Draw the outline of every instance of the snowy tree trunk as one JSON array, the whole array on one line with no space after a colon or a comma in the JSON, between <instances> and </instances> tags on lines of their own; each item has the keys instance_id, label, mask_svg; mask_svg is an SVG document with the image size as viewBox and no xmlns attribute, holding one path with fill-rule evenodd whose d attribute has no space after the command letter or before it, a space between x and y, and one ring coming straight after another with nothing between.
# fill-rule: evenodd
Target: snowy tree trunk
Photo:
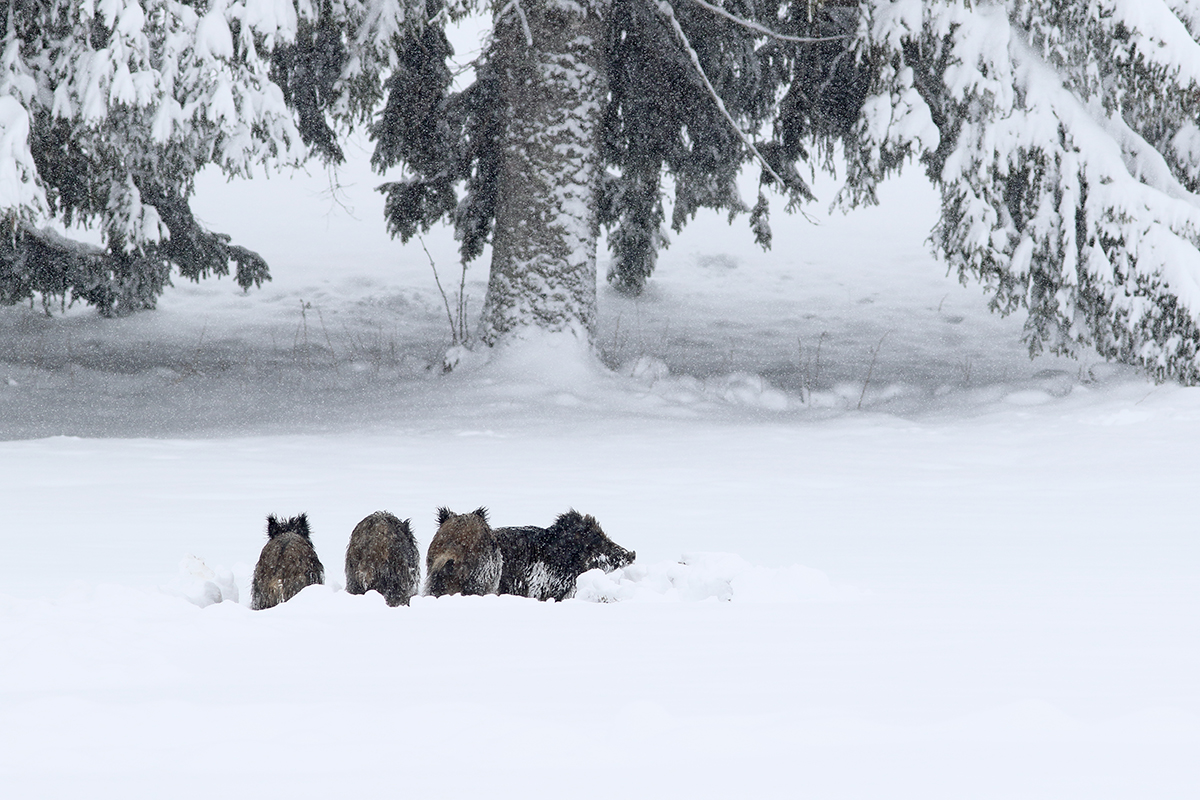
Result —
<instances>
[{"instance_id":1,"label":"snowy tree trunk","mask_svg":"<svg viewBox=\"0 0 1200 800\"><path fill-rule=\"evenodd\" d=\"M597 193L599 177L598 144L605 85L602 64L607 0L516 0L500 7L495 24L495 52L506 108L505 131L496 204L492 263L479 338L488 345L526 337L531 331L568 332L590 344L594 333L596 310Z\"/></svg>"}]
</instances>

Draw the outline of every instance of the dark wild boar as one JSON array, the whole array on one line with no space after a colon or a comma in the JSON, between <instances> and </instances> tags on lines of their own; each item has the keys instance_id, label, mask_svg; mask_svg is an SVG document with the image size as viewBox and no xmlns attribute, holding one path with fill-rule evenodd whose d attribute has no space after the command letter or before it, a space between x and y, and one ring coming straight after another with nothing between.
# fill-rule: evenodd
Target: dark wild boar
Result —
<instances>
[{"instance_id":1,"label":"dark wild boar","mask_svg":"<svg viewBox=\"0 0 1200 800\"><path fill-rule=\"evenodd\" d=\"M632 563L636 556L636 552L626 550L610 540L592 516L582 515L573 509L559 516L550 529L533 526L500 528L496 530L503 557L503 565L499 593L560 601L575 595L577 577L596 567L608 573Z\"/></svg>"}]
</instances>

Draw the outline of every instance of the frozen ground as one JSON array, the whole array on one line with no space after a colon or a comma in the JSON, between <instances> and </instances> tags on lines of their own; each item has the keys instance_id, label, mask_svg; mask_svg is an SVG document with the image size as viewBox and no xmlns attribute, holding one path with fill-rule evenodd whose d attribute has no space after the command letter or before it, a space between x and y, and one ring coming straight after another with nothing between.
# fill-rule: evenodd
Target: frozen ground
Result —
<instances>
[{"instance_id":1,"label":"frozen ground","mask_svg":"<svg viewBox=\"0 0 1200 800\"><path fill-rule=\"evenodd\" d=\"M634 301L602 290L600 350L611 371L573 366L554 375L495 366L441 373L450 328L424 252L387 240L368 172L347 170L343 209L326 196L327 176L229 185L206 178L196 208L209 223L269 258L276 280L244 295L227 280L175 286L155 312L109 321L78 308L50 319L31 309L0 309L0 785L6 798L157 798L327 796L666 798L1195 798L1200 791L1200 541L1196 534L1200 392L1148 382L1096 360L1028 359L1018 321L990 316L980 290L948 279L922 243L935 209L928 189L911 178L889 187L884 208L809 224L777 215L775 250L757 252L743 225L705 216L674 241L645 297ZM353 524L378 507L412 519L420 543L428 544L437 505L468 510L484 503L497 524L546 523L570 505L598 516L614 540L639 552L636 568L586 583L579 599L557 605L507 598L418 600L407 610L340 591L343 550ZM200 608L205 576L244 599L267 513L308 512L330 580L276 609L257 613L232 600ZM452 240L442 231L425 240L446 286L457 283ZM467 273L470 309L479 309L485 265Z\"/></svg>"}]
</instances>

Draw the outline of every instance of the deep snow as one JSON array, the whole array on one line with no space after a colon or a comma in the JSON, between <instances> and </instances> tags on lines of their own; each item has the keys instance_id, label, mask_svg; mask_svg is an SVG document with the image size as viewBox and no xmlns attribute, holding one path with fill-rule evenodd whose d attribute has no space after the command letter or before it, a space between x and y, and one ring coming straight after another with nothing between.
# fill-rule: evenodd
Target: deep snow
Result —
<instances>
[{"instance_id":1,"label":"deep snow","mask_svg":"<svg viewBox=\"0 0 1200 800\"><path fill-rule=\"evenodd\" d=\"M169 797L403 794L424 797L1192 798L1200 789L1200 546L1194 529L1200 394L1091 359L1027 358L1017 320L991 316L979 287L957 285L922 242L937 209L929 189L913 175L887 187L883 208L824 218L819 228L778 213L774 251L757 252L743 224L704 216L676 239L642 299L601 292L600 366L566 358L440 368L451 330L424 251L387 240L360 150L335 203L325 175L230 184L206 174L196 204L204 220L267 257L276 280L245 295L228 280L176 285L154 312L108 321L78 307L50 320L30 309L0 309L0 503L4 510L0 587L0 776L6 797ZM579 599L555 605L510 598L419 599L405 609L340 592L343 550L354 523L378 508L409 518L423 547L440 504L460 511L487 504L495 524L546 524L569 506L596 515L614 541L639 552L634 568L585 580ZM269 612L249 612L246 580L263 541L264 515L307 511L330 581ZM442 230L425 238L447 290L458 283L452 239ZM204 573L242 599L205 605ZM486 262L468 271L469 309L479 310Z\"/></svg>"}]
</instances>

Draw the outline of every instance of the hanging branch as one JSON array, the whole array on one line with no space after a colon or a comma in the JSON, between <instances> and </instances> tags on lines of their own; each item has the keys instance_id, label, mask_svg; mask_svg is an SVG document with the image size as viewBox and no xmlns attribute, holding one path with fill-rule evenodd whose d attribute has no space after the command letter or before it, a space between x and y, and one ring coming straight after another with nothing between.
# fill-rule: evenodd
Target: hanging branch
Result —
<instances>
[{"instance_id":1,"label":"hanging branch","mask_svg":"<svg viewBox=\"0 0 1200 800\"><path fill-rule=\"evenodd\" d=\"M695 4L709 11L725 18L733 22L763 35L783 41L795 43L817 43L841 40L850 38L848 34L823 37L801 37L784 34L775 31L760 24L733 14L720 7L703 0L690 0Z\"/></svg>"},{"instance_id":2,"label":"hanging branch","mask_svg":"<svg viewBox=\"0 0 1200 800\"><path fill-rule=\"evenodd\" d=\"M738 134L744 144L761 165L765 172L771 176L782 187L786 189L788 185L771 166L755 145L749 136L740 126L729 112L703 69L697 53L693 48L673 12L671 5L665 0L658 0L657 9L666 17L680 42L689 55L692 63L704 85L714 100L720 112ZM801 179L800 181L806 193L811 196L811 192Z\"/></svg>"},{"instance_id":3,"label":"hanging branch","mask_svg":"<svg viewBox=\"0 0 1200 800\"><path fill-rule=\"evenodd\" d=\"M527 17L520 3L520 0L510 0L500 11L497 18L503 18L510 10L514 10L518 17L528 46L532 48L534 43Z\"/></svg>"}]
</instances>

